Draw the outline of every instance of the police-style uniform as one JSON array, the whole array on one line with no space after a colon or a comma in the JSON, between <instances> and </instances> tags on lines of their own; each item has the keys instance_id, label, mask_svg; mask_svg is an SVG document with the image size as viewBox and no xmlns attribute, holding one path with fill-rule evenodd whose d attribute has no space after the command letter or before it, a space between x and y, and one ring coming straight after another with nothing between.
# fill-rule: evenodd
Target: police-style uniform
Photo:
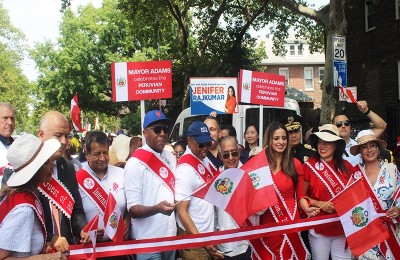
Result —
<instances>
[{"instance_id":1,"label":"police-style uniform","mask_svg":"<svg viewBox=\"0 0 400 260\"><path fill-rule=\"evenodd\" d=\"M292 147L293 155L296 159L297 159L303 164L311 157L314 155L315 151L309 144L303 144L301 143L295 147ZM286 126L287 131L291 131L295 130L300 129L304 121L303 120L301 116L297 115L286 115L281 121L282 124Z\"/></svg>"}]
</instances>

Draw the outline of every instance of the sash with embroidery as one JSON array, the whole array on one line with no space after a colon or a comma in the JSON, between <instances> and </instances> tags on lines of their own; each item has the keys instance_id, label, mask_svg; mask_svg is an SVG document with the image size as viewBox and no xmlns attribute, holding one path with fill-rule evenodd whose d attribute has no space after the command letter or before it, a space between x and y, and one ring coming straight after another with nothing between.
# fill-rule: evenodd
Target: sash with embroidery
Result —
<instances>
[{"instance_id":1,"label":"sash with embroidery","mask_svg":"<svg viewBox=\"0 0 400 260\"><path fill-rule=\"evenodd\" d=\"M0 225L12 209L21 205L27 205L32 208L35 212L40 221L41 225L41 229L44 237L43 246L45 245L46 238L47 234L45 224L44 214L42 206L39 200L36 195L31 192L20 192L12 191L4 201L0 203Z\"/></svg>"},{"instance_id":2,"label":"sash with embroidery","mask_svg":"<svg viewBox=\"0 0 400 260\"><path fill-rule=\"evenodd\" d=\"M262 238L259 238L255 239L249 240L250 245L252 249L251 253L251 257L252 259L265 260L270 260L275 259L273 253L267 246L263 240ZM248 219L247 219L245 223L245 226L254 226L252 222Z\"/></svg>"},{"instance_id":3,"label":"sash with embroidery","mask_svg":"<svg viewBox=\"0 0 400 260\"><path fill-rule=\"evenodd\" d=\"M40 184L38 188L41 193L47 197L50 201L52 203L59 209L60 209L67 218L70 219L72 214L73 208L75 203L74 199L71 194L65 186L58 180L53 176L50 182L45 182Z\"/></svg>"},{"instance_id":4,"label":"sash with embroidery","mask_svg":"<svg viewBox=\"0 0 400 260\"><path fill-rule=\"evenodd\" d=\"M379 249L385 258L387 257L388 249L389 248L393 255L395 259L400 259L400 241L397 240L395 233L395 226L391 223L387 221L382 221L389 232L389 239L379 244ZM357 165L354 167L355 171L353 175L354 179L358 179L360 178L366 188L375 208L378 213L384 213L386 212L382 207L380 203L378 198L377 198L373 188L368 179L364 170Z\"/></svg>"},{"instance_id":5,"label":"sash with embroidery","mask_svg":"<svg viewBox=\"0 0 400 260\"><path fill-rule=\"evenodd\" d=\"M305 260L310 258L310 255L306 248L304 243L300 235L300 232L295 232L293 233L284 234L284 237L282 245L280 249L280 255L279 259L292 259L292 255L294 254L295 258L301 260ZM277 223L280 223L294 220L298 208L297 205L297 200L295 196L295 204L293 210L293 214L289 209L283 197L275 184L274 185L275 190L278 196L278 203L274 206L269 208L272 215ZM290 255L286 252L292 252Z\"/></svg>"},{"instance_id":6,"label":"sash with embroidery","mask_svg":"<svg viewBox=\"0 0 400 260\"><path fill-rule=\"evenodd\" d=\"M134 157L141 161L143 163L155 173L166 185L169 189L172 194L176 193L175 192L175 177L173 173L169 167L161 160L156 155L151 152L147 151L143 149L138 149L133 153L132 157Z\"/></svg>"},{"instance_id":7,"label":"sash with embroidery","mask_svg":"<svg viewBox=\"0 0 400 260\"><path fill-rule=\"evenodd\" d=\"M340 179L337 175L337 174L322 158L318 161L314 158L310 158L305 164L309 166L310 168L316 175L326 187L332 197L333 197L343 190L344 190L345 186L345 185Z\"/></svg>"},{"instance_id":8,"label":"sash with embroidery","mask_svg":"<svg viewBox=\"0 0 400 260\"><path fill-rule=\"evenodd\" d=\"M200 176L206 184L209 180L211 180L217 173L218 175L218 171L217 169L213 167L211 163L209 164L210 166L211 171L210 171L205 167L201 161L194 156L190 154L184 154L179 160L178 165L188 164L189 165L194 168L194 169L198 176Z\"/></svg>"},{"instance_id":9,"label":"sash with embroidery","mask_svg":"<svg viewBox=\"0 0 400 260\"><path fill-rule=\"evenodd\" d=\"M85 169L81 168L76 174L77 181L80 188L86 194L87 194L92 201L97 207L100 213L104 213L105 212L108 195L108 194L103 188L97 180L88 172Z\"/></svg>"}]
</instances>

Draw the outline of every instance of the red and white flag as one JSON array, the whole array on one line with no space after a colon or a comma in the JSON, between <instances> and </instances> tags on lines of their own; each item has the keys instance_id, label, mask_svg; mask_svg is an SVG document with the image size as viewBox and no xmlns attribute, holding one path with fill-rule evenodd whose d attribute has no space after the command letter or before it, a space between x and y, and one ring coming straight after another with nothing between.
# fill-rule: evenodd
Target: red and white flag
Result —
<instances>
[{"instance_id":1,"label":"red and white flag","mask_svg":"<svg viewBox=\"0 0 400 260\"><path fill-rule=\"evenodd\" d=\"M80 109L78 105L78 98L77 93L71 100L71 117L74 129L77 131L82 132L81 119L80 113Z\"/></svg>"},{"instance_id":2,"label":"red and white flag","mask_svg":"<svg viewBox=\"0 0 400 260\"><path fill-rule=\"evenodd\" d=\"M251 216L274 205L278 204L278 200L273 184L272 176L268 165L268 161L266 155L265 150L263 150L258 154L256 155L247 162L240 168L246 171L252 180L253 186L257 190L251 210Z\"/></svg>"},{"instance_id":3,"label":"red and white flag","mask_svg":"<svg viewBox=\"0 0 400 260\"><path fill-rule=\"evenodd\" d=\"M352 92L350 91L352 90L347 89L340 85L340 90L342 94L346 99L347 102L350 103L357 104L357 100L355 98Z\"/></svg>"},{"instance_id":4,"label":"red and white flag","mask_svg":"<svg viewBox=\"0 0 400 260\"><path fill-rule=\"evenodd\" d=\"M99 214L96 214L90 222L84 227L82 231L86 233L89 233L92 243L94 249L96 246L96 239L98 226L99 218Z\"/></svg>"},{"instance_id":5,"label":"red and white flag","mask_svg":"<svg viewBox=\"0 0 400 260\"><path fill-rule=\"evenodd\" d=\"M105 232L113 242L123 241L124 232L125 228L125 224L123 221L123 217L120 208L119 208L112 192L110 192L107 201L106 208L104 216Z\"/></svg>"},{"instance_id":6,"label":"red and white flag","mask_svg":"<svg viewBox=\"0 0 400 260\"><path fill-rule=\"evenodd\" d=\"M388 239L389 238L389 234L374 207L373 202L363 184L359 179L355 181L339 194L332 200L343 227L349 248L354 256L357 257L361 255L373 247Z\"/></svg>"},{"instance_id":7,"label":"red and white flag","mask_svg":"<svg viewBox=\"0 0 400 260\"><path fill-rule=\"evenodd\" d=\"M232 168L223 171L212 179L205 188L202 188L193 194L193 196L201 198L207 201L231 215L231 216L240 227L250 215L251 206L255 196L256 192L253 186L252 181L249 176L244 170L236 168Z\"/></svg>"}]
</instances>

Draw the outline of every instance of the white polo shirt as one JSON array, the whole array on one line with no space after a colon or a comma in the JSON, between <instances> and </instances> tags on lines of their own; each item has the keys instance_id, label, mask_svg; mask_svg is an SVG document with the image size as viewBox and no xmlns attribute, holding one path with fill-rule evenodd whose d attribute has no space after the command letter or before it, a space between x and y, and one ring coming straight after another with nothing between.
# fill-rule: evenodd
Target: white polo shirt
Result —
<instances>
[{"instance_id":1,"label":"white polo shirt","mask_svg":"<svg viewBox=\"0 0 400 260\"><path fill-rule=\"evenodd\" d=\"M186 201L190 200L190 204L188 210L189 214L195 225L198 231L201 233L214 231L214 209L213 205L206 201L202 199L195 197L189 197L184 200ZM191 194L201 185L205 183L203 179L198 175L193 167L187 164L182 164L177 166L176 172L175 193L175 200L179 201ZM210 165L209 161L207 157L200 161L210 171ZM179 227L185 230L185 229L178 216L177 220ZM184 155L189 154L192 156L194 156L188 146Z\"/></svg>"},{"instance_id":2,"label":"white polo shirt","mask_svg":"<svg viewBox=\"0 0 400 260\"><path fill-rule=\"evenodd\" d=\"M87 162L82 164L82 168L86 170L90 174L98 181L108 195L111 189L122 214L123 215L126 209L126 201L124 187L124 170L121 168L112 165L108 165L108 169L106 175L102 179L98 178L96 174L92 170L89 166ZM99 228L104 228L104 223L103 219L105 214L100 212L94 201L79 187L79 190L82 200L84 210L87 221L91 221L96 214L100 213L99 218ZM105 233L102 241L108 240L110 239Z\"/></svg>"},{"instance_id":3,"label":"white polo shirt","mask_svg":"<svg viewBox=\"0 0 400 260\"><path fill-rule=\"evenodd\" d=\"M349 144L346 144L345 151L347 152L343 154L343 159L348 161L352 166L355 166L361 162L361 158L359 154L355 155L352 155L350 152L350 147L357 144L358 143L354 140L350 138Z\"/></svg>"},{"instance_id":4,"label":"white polo shirt","mask_svg":"<svg viewBox=\"0 0 400 260\"><path fill-rule=\"evenodd\" d=\"M174 196L165 183L165 182L141 161L137 158L131 157L127 162L125 168L125 190L127 201L127 206L128 210L133 206L138 205L149 206L153 206L165 200L171 203L174 203ZM175 216L174 211L169 216L159 213L146 218L131 218L131 236L136 239L154 238L161 237L168 237L177 235ZM161 154L154 151L146 143L142 148L152 153L160 159L174 174L176 166L176 159L170 151L163 150Z\"/></svg>"}]
</instances>

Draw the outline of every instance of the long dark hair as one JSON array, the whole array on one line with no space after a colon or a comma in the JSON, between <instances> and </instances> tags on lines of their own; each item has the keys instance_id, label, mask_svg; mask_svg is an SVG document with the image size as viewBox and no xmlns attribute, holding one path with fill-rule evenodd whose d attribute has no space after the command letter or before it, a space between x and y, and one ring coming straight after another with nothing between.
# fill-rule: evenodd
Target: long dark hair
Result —
<instances>
[{"instance_id":1,"label":"long dark hair","mask_svg":"<svg viewBox=\"0 0 400 260\"><path fill-rule=\"evenodd\" d=\"M244 135L244 137L249 127L253 126L256 130L256 131L259 136L259 132L258 125L255 123L252 122L248 124L245 130ZM245 144L245 150L251 151L250 150L249 144L246 139ZM259 140L257 140L257 144L259 145Z\"/></svg>"},{"instance_id":2,"label":"long dark hair","mask_svg":"<svg viewBox=\"0 0 400 260\"><path fill-rule=\"evenodd\" d=\"M227 101L231 98L229 94L229 90L232 89L233 93L233 95L231 96L236 97L235 90L233 87L234 86L230 86L228 87L227 96Z\"/></svg>"},{"instance_id":3,"label":"long dark hair","mask_svg":"<svg viewBox=\"0 0 400 260\"><path fill-rule=\"evenodd\" d=\"M287 146L282 156L281 164L280 166L284 174L290 177L295 185L297 184L298 180L297 172L295 166L294 161L289 142L289 134L287 130L284 125L278 122L272 122L265 131L263 147L267 146L265 150L269 164L273 168L277 168L277 162L275 153L271 150L273 138L274 133L279 129L283 129L285 132L287 140Z\"/></svg>"}]
</instances>

